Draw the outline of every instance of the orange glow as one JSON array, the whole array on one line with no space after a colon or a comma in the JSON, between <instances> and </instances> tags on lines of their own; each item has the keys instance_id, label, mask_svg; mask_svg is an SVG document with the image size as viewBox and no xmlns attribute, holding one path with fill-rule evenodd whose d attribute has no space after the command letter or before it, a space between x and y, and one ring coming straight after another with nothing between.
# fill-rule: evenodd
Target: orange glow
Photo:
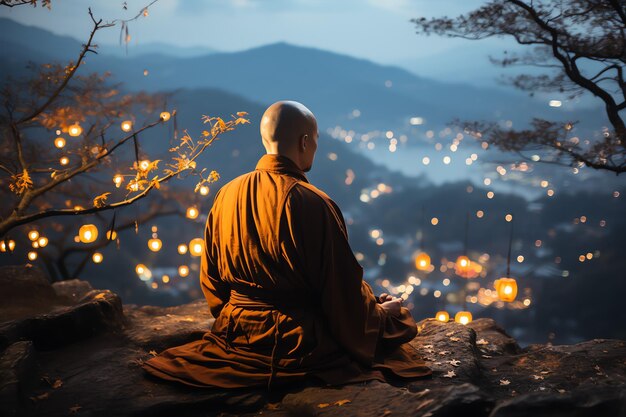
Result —
<instances>
[{"instance_id":1,"label":"orange glow","mask_svg":"<svg viewBox=\"0 0 626 417\"><path fill-rule=\"evenodd\" d=\"M449 313L445 311L438 311L435 316L436 319L441 322L447 323L449 320Z\"/></svg>"},{"instance_id":2,"label":"orange glow","mask_svg":"<svg viewBox=\"0 0 626 417\"><path fill-rule=\"evenodd\" d=\"M92 224L87 224L80 227L79 232L79 238L81 242L85 243L89 243L93 242L97 239L98 235L98 230L96 226Z\"/></svg>"},{"instance_id":3,"label":"orange glow","mask_svg":"<svg viewBox=\"0 0 626 417\"><path fill-rule=\"evenodd\" d=\"M467 311L461 311L455 314L455 322L465 325L471 322L472 320L472 316L471 312Z\"/></svg>"},{"instance_id":4,"label":"orange glow","mask_svg":"<svg viewBox=\"0 0 626 417\"><path fill-rule=\"evenodd\" d=\"M516 280L513 278L504 277L494 281L494 286L497 292L499 299L506 302L511 302L515 300L518 290Z\"/></svg>"},{"instance_id":5,"label":"orange glow","mask_svg":"<svg viewBox=\"0 0 626 417\"><path fill-rule=\"evenodd\" d=\"M201 255L204 248L204 242L202 238L195 238L190 241L189 246L189 251L191 255L197 257Z\"/></svg>"},{"instance_id":6,"label":"orange glow","mask_svg":"<svg viewBox=\"0 0 626 417\"><path fill-rule=\"evenodd\" d=\"M131 121L127 120L121 123L121 129L125 132L130 132L133 126Z\"/></svg>"},{"instance_id":7,"label":"orange glow","mask_svg":"<svg viewBox=\"0 0 626 417\"><path fill-rule=\"evenodd\" d=\"M68 134L73 137L79 136L82 132L83 130L81 126L77 123L76 123L68 127Z\"/></svg>"},{"instance_id":8,"label":"orange glow","mask_svg":"<svg viewBox=\"0 0 626 417\"><path fill-rule=\"evenodd\" d=\"M156 238L153 238L148 241L148 246L150 250L154 252L158 252L161 248L162 246L162 242L160 239Z\"/></svg>"},{"instance_id":9,"label":"orange glow","mask_svg":"<svg viewBox=\"0 0 626 417\"><path fill-rule=\"evenodd\" d=\"M422 252L417 255L415 259L415 263L416 269L423 271L427 270L429 269L431 264L431 260L430 256L426 253Z\"/></svg>"}]
</instances>

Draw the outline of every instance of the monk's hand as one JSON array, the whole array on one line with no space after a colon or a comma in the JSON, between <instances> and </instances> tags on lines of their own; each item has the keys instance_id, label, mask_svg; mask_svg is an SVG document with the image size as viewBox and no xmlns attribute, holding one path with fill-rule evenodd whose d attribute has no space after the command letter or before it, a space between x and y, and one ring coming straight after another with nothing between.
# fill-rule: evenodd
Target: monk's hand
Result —
<instances>
[{"instance_id":1,"label":"monk's hand","mask_svg":"<svg viewBox=\"0 0 626 417\"><path fill-rule=\"evenodd\" d=\"M392 297L392 299L388 301L381 303L381 307L387 311L387 313L393 316L397 317L401 315L402 298Z\"/></svg>"},{"instance_id":2,"label":"monk's hand","mask_svg":"<svg viewBox=\"0 0 626 417\"><path fill-rule=\"evenodd\" d=\"M380 303L384 303L384 302L392 300L393 298L392 296L386 293L383 293L377 298L377 302Z\"/></svg>"}]
</instances>

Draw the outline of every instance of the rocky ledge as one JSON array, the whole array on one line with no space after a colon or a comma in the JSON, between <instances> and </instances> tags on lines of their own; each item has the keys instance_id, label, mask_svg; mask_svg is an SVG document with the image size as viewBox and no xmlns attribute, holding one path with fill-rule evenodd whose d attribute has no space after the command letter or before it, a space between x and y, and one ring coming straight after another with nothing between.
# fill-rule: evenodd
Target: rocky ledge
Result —
<instances>
[{"instance_id":1,"label":"rocky ledge","mask_svg":"<svg viewBox=\"0 0 626 417\"><path fill-rule=\"evenodd\" d=\"M140 367L143 361L162 349L196 339L211 327L213 320L204 301L169 308L123 305L117 295L106 290L95 290L85 281L68 281L51 285L39 269L21 267L0 268L0 411L2 416L155 416L159 415L202 416L380 416L626 416L626 342L618 340L594 340L570 346L534 345L523 349L491 319L479 319L466 326L427 319L419 323L419 335L410 343L421 352L434 372L432 378L401 385L390 385L376 381L330 388L310 385L294 386L271 394L261 390L240 389L236 390L192 389L161 383L145 377Z\"/></svg>"}]
</instances>

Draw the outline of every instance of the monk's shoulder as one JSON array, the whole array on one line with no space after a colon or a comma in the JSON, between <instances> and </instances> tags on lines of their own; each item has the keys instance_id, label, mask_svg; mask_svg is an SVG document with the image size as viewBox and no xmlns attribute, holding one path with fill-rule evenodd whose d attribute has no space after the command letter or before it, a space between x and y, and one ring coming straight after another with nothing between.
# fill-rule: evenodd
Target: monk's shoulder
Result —
<instances>
[{"instance_id":1,"label":"monk's shoulder","mask_svg":"<svg viewBox=\"0 0 626 417\"><path fill-rule=\"evenodd\" d=\"M327 211L329 208L329 204L334 204L328 195L313 185L300 181L296 181L289 189L286 200L287 204L293 209L304 209L307 211Z\"/></svg>"}]
</instances>

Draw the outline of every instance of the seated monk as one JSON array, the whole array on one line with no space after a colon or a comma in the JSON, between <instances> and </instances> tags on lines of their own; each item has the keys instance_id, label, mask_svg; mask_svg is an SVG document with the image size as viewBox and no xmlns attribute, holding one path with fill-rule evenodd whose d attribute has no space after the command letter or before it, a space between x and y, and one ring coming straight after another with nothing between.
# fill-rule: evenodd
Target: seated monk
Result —
<instances>
[{"instance_id":1,"label":"seated monk","mask_svg":"<svg viewBox=\"0 0 626 417\"><path fill-rule=\"evenodd\" d=\"M312 381L328 385L336 385L373 380L387 382L424 377L432 373L409 342L417 335L416 323L401 299L384 294L377 298L368 283L363 280L363 270L355 258L348 242L346 226L340 209L326 194L308 182L305 173L312 168L319 134L315 117L304 105L291 101L281 101L271 105L262 116L260 128L263 143L267 153L260 158L254 171L235 178L218 191L206 222L204 252L201 258L200 283L211 313L216 318L211 330L200 340L166 350L144 363L144 369L154 376L192 386L230 388L281 385Z\"/></svg>"}]
</instances>

